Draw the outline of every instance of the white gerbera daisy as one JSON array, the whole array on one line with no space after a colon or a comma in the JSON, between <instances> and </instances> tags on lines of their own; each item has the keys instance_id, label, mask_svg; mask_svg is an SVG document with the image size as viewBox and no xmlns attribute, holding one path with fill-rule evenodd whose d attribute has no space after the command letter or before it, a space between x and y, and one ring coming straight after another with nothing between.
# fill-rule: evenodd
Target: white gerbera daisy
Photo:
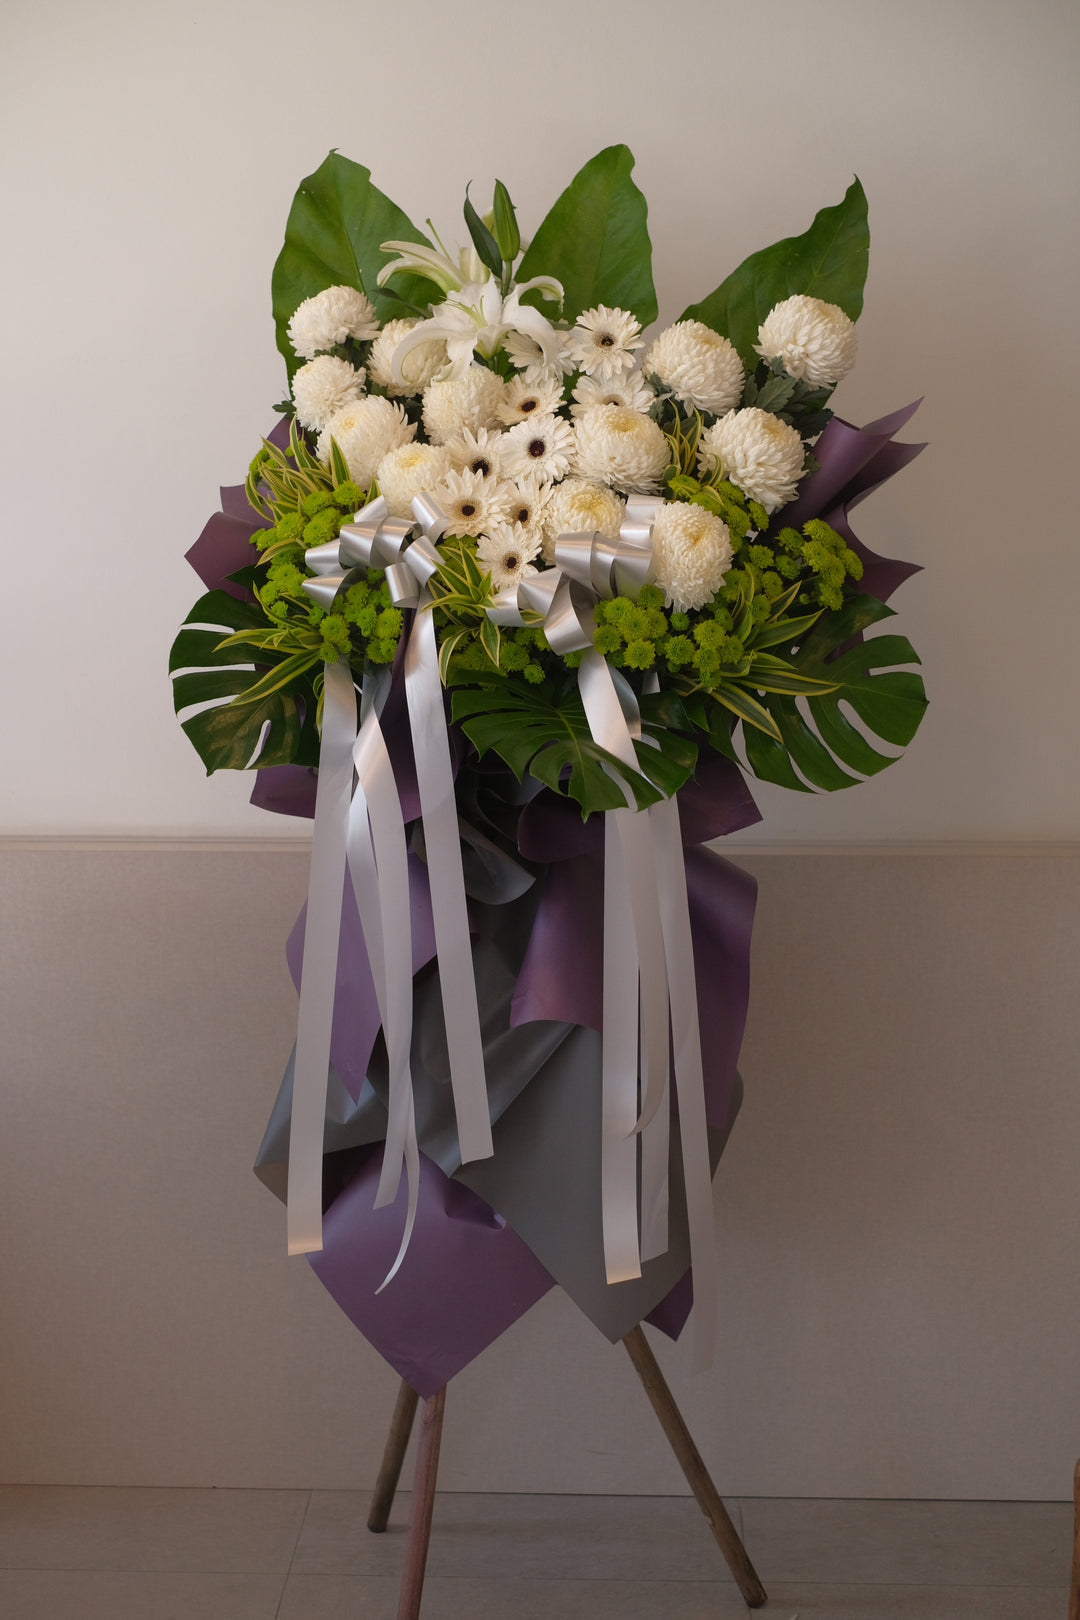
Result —
<instances>
[{"instance_id":1,"label":"white gerbera daisy","mask_svg":"<svg viewBox=\"0 0 1080 1620\"><path fill-rule=\"evenodd\" d=\"M558 479L568 472L574 449L574 434L571 425L554 413L547 413L537 418L525 420L507 431L503 439L502 471L511 477L525 475L547 481Z\"/></svg>"},{"instance_id":2,"label":"white gerbera daisy","mask_svg":"<svg viewBox=\"0 0 1080 1620\"><path fill-rule=\"evenodd\" d=\"M630 312L601 305L582 313L567 336L566 347L577 369L606 381L632 369L634 362L634 351L642 345L640 324Z\"/></svg>"},{"instance_id":3,"label":"white gerbera daisy","mask_svg":"<svg viewBox=\"0 0 1080 1620\"><path fill-rule=\"evenodd\" d=\"M510 524L531 533L541 534L545 511L553 489L563 486L553 486L531 476L522 476L500 485L500 492L504 499Z\"/></svg>"},{"instance_id":4,"label":"white gerbera daisy","mask_svg":"<svg viewBox=\"0 0 1080 1620\"><path fill-rule=\"evenodd\" d=\"M321 355L299 368L293 377L292 394L300 426L319 432L334 414L345 405L360 398L364 390L365 368L355 368L346 361L330 355Z\"/></svg>"},{"instance_id":5,"label":"white gerbera daisy","mask_svg":"<svg viewBox=\"0 0 1080 1620\"><path fill-rule=\"evenodd\" d=\"M838 306L804 295L795 295L775 305L759 328L756 352L767 360L780 358L789 375L814 387L830 386L840 381L853 367L856 359L857 337L854 323Z\"/></svg>"},{"instance_id":6,"label":"white gerbera daisy","mask_svg":"<svg viewBox=\"0 0 1080 1620\"><path fill-rule=\"evenodd\" d=\"M500 419L509 426L536 417L557 412L562 404L563 394L561 383L548 375L546 380L536 383L527 380L521 375L511 378L507 384L505 403L499 408Z\"/></svg>"},{"instance_id":7,"label":"white gerbera daisy","mask_svg":"<svg viewBox=\"0 0 1080 1620\"><path fill-rule=\"evenodd\" d=\"M577 417L600 404L621 405L638 412L647 412L655 397L654 391L643 382L641 373L634 372L605 381L582 374L573 391L573 402L570 406L571 416Z\"/></svg>"},{"instance_id":8,"label":"white gerbera daisy","mask_svg":"<svg viewBox=\"0 0 1080 1620\"><path fill-rule=\"evenodd\" d=\"M423 397L423 421L429 438L436 443L444 443L456 437L466 430L476 432L481 428L497 426L499 408L504 401L506 384L499 375L483 366L473 365L460 377L433 382L425 389Z\"/></svg>"},{"instance_id":9,"label":"white gerbera daisy","mask_svg":"<svg viewBox=\"0 0 1080 1620\"><path fill-rule=\"evenodd\" d=\"M537 570L532 564L540 549L540 542L538 536L527 536L518 528L505 523L495 526L479 540L477 547L477 560L490 574L493 587L497 590L503 590L516 585L521 579L536 574Z\"/></svg>"},{"instance_id":10,"label":"white gerbera daisy","mask_svg":"<svg viewBox=\"0 0 1080 1620\"><path fill-rule=\"evenodd\" d=\"M670 461L668 441L659 426L646 415L623 406L600 405L586 412L577 419L575 431L576 445L575 471L579 476L607 483L625 492L653 493Z\"/></svg>"},{"instance_id":11,"label":"white gerbera daisy","mask_svg":"<svg viewBox=\"0 0 1080 1620\"><path fill-rule=\"evenodd\" d=\"M319 436L317 447L318 458L325 463L329 461L331 438L336 442L348 465L350 476L361 488L367 489L382 458L391 450L411 441L416 433L416 424L409 423L401 406L382 397L369 395L340 409L328 421Z\"/></svg>"},{"instance_id":12,"label":"white gerbera daisy","mask_svg":"<svg viewBox=\"0 0 1080 1620\"><path fill-rule=\"evenodd\" d=\"M368 356L368 368L372 382L379 384L392 397L418 395L433 379L436 374L446 363L447 357L445 343L437 339L419 345L408 357L406 381L400 385L394 381L392 368L393 354L403 337L419 323L414 319L395 319L385 325L374 342Z\"/></svg>"},{"instance_id":13,"label":"white gerbera daisy","mask_svg":"<svg viewBox=\"0 0 1080 1620\"><path fill-rule=\"evenodd\" d=\"M498 431L488 428L478 428L475 432L466 429L445 444L454 470L467 469L492 482L497 482L499 474L503 435Z\"/></svg>"},{"instance_id":14,"label":"white gerbera daisy","mask_svg":"<svg viewBox=\"0 0 1080 1620\"><path fill-rule=\"evenodd\" d=\"M544 351L536 340L526 334L515 331L506 332L502 340L502 346L515 368L525 372L530 385L545 379L555 380L575 369L565 347L565 335L561 328L554 328L560 341L554 352L549 349L550 360L545 360Z\"/></svg>"},{"instance_id":15,"label":"white gerbera daisy","mask_svg":"<svg viewBox=\"0 0 1080 1620\"><path fill-rule=\"evenodd\" d=\"M451 470L432 493L448 517L447 533L462 536L476 536L490 531L492 527L505 521L506 509L504 500L497 486L470 470L456 471Z\"/></svg>"},{"instance_id":16,"label":"white gerbera daisy","mask_svg":"<svg viewBox=\"0 0 1080 1620\"><path fill-rule=\"evenodd\" d=\"M413 516L411 502L414 495L431 491L452 472L451 458L444 447L413 442L402 445L388 452L379 463L375 475L379 490L386 501L391 517L409 518Z\"/></svg>"},{"instance_id":17,"label":"white gerbera daisy","mask_svg":"<svg viewBox=\"0 0 1080 1620\"><path fill-rule=\"evenodd\" d=\"M607 485L571 476L553 488L543 512L544 558L550 563L554 561L554 544L560 534L598 532L611 540L617 539L625 512L625 502Z\"/></svg>"},{"instance_id":18,"label":"white gerbera daisy","mask_svg":"<svg viewBox=\"0 0 1080 1620\"><path fill-rule=\"evenodd\" d=\"M802 474L805 456L803 442L797 430L769 412L754 406L729 413L702 433L698 452L699 470L711 473L718 468L748 496L759 503L770 514L793 499Z\"/></svg>"},{"instance_id":19,"label":"white gerbera daisy","mask_svg":"<svg viewBox=\"0 0 1080 1620\"><path fill-rule=\"evenodd\" d=\"M375 337L379 329L373 306L363 293L352 287L341 285L331 287L303 301L294 312L288 324L288 339L295 353L302 358L310 359L343 343L347 337L364 340Z\"/></svg>"},{"instance_id":20,"label":"white gerbera daisy","mask_svg":"<svg viewBox=\"0 0 1080 1620\"><path fill-rule=\"evenodd\" d=\"M656 585L665 591L665 603L681 612L702 607L714 598L732 561L732 549L729 531L720 518L697 505L675 501L665 503L658 511L652 530L654 576Z\"/></svg>"},{"instance_id":21,"label":"white gerbera daisy","mask_svg":"<svg viewBox=\"0 0 1080 1620\"><path fill-rule=\"evenodd\" d=\"M646 352L642 368L645 373L657 376L663 386L671 390L680 401L690 407L718 415L725 413L739 403L745 382L743 366L736 350L729 340L700 321L679 321L661 332Z\"/></svg>"}]
</instances>

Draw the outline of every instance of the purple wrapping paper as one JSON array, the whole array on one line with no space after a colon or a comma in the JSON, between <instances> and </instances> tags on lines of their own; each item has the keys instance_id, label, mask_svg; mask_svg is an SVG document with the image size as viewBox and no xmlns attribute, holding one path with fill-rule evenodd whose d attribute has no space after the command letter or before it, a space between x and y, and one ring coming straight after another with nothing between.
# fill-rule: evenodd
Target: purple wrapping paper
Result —
<instances>
[{"instance_id":1,"label":"purple wrapping paper","mask_svg":"<svg viewBox=\"0 0 1080 1620\"><path fill-rule=\"evenodd\" d=\"M382 1149L362 1147L334 1155L322 1253L308 1257L312 1268L353 1323L421 1396L435 1392L555 1284L529 1248L482 1199L422 1155L419 1211L413 1241L398 1279L380 1295L375 1292L394 1258L402 1229L405 1186L393 1207L373 1211ZM699 845L761 819L746 782L732 762L703 750L695 779L679 795L694 942L709 1124L720 1129L730 1125L735 1067L747 1011L750 937L755 895L753 879ZM549 1019L602 1030L602 819L582 823L577 807L545 790L523 809L517 826L523 858L547 866L512 1002L511 1026ZM847 511L924 448L893 442L916 408L913 404L860 430L834 417L816 444L819 466L781 517L794 527L823 516L863 558L864 589L884 601L918 567L876 556L852 534ZM331 1059L354 1101L360 1096L380 1022L351 886L345 885ZM252 562L251 536L261 524L238 486L222 490L222 505L187 555L207 588L249 594L225 577ZM315 773L301 766L278 766L258 771L251 802L283 814L313 815ZM407 822L419 811L402 681L398 670L382 720ZM426 868L412 855L410 869L415 973L435 956ZM675 1337L692 1307L692 1280L688 1272L645 1318ZM294 979L299 980L304 920L303 912L286 947ZM288 442L284 421L270 434L275 443Z\"/></svg>"},{"instance_id":2,"label":"purple wrapping paper","mask_svg":"<svg viewBox=\"0 0 1080 1620\"><path fill-rule=\"evenodd\" d=\"M412 1388L425 1399L436 1392L554 1286L554 1280L515 1233L473 1191L449 1178L422 1154L417 1218L410 1246L399 1275L382 1296L375 1294L396 1256L404 1223L407 1192L404 1177L395 1203L377 1211L373 1207L382 1159L382 1148L361 1149L355 1174L331 1204L324 1217L324 1250L308 1257L313 1270L354 1325Z\"/></svg>"}]
</instances>

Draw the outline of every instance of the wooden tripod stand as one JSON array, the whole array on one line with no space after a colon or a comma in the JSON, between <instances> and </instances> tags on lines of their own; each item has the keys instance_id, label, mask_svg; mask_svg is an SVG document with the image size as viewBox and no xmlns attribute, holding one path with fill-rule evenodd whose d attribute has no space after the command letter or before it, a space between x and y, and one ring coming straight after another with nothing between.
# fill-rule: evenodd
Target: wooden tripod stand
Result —
<instances>
[{"instance_id":1,"label":"wooden tripod stand","mask_svg":"<svg viewBox=\"0 0 1080 1620\"><path fill-rule=\"evenodd\" d=\"M640 1326L636 1326L622 1341L626 1348L679 1463L709 1525L745 1602L753 1609L766 1603L766 1594L734 1526L696 1448ZM431 1528L446 1391L445 1385L424 1403L397 1620L419 1620ZM379 1534L386 1529L419 1400L417 1393L402 1381L367 1522L368 1529Z\"/></svg>"}]
</instances>

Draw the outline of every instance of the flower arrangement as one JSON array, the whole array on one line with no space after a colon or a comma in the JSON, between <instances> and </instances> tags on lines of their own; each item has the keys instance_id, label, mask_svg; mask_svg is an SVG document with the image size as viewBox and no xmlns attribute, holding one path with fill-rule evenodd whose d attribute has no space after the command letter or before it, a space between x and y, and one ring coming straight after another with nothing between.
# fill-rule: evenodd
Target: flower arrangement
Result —
<instances>
[{"instance_id":1,"label":"flower arrangement","mask_svg":"<svg viewBox=\"0 0 1080 1620\"><path fill-rule=\"evenodd\" d=\"M393 950L394 915L411 904L401 840L378 811L379 770L397 784L389 821L424 828L410 849L436 875L459 863L465 823L536 885L555 854L536 828L569 800L585 819L650 812L661 855L618 821L623 873L633 891L643 864L654 874L625 909L606 892L604 954L620 917L637 944L622 973L634 992L621 1008L634 1033L620 1060L634 1080L616 1135L625 1145L666 1114L668 1029L697 1023L694 1005L676 1017L677 979L700 969L700 943L665 911L665 885L679 888L694 803L707 805L701 838L757 818L740 772L800 791L841 789L885 768L915 733L926 701L907 640L864 633L892 613L883 600L912 567L875 557L851 533L846 509L916 453L892 440L910 410L858 431L832 417L831 394L853 366L869 246L865 197L858 180L802 234L753 255L676 321L650 336L657 315L645 201L632 180L632 154L615 145L584 166L526 244L507 188L499 181L485 216L465 197L468 244L454 252L417 230L359 166L334 153L299 188L273 278L274 312L290 390L246 477L246 515L233 492L190 556L212 589L194 608L172 651L176 708L207 769L247 768L309 788L312 767L328 781L332 705L345 730L338 758L340 866L331 861L320 970L330 981L308 1067L314 1071L309 1158L321 1154L334 981L341 981L340 863L349 862L387 1053L383 1162L376 1204L393 1202L404 1160L410 1187L406 1242L422 1202L407 1046L416 1008L393 1009L396 985L416 967ZM452 1078L479 1060L480 1096L454 1084L458 1145L449 1174L493 1153L477 1020L449 1010L477 997L469 972L451 995L452 950L438 946ZM645 1195L622 1272L605 1189L605 1280L639 1276L647 1259ZM709 1171L684 1160L694 1105L679 1089L690 1249ZM435 926L469 938L464 893L433 899ZM319 952L312 909L303 942L305 988ZM615 1006L604 990L604 1051L614 1046ZM409 734L413 764L392 758L395 727ZM407 691L409 721L394 720L396 687ZM348 818L359 794L363 857ZM440 795L462 823L436 825ZM664 935L664 954L650 965L649 931ZM526 978L535 929L516 957ZM408 810L414 768L420 802Z\"/></svg>"}]
</instances>

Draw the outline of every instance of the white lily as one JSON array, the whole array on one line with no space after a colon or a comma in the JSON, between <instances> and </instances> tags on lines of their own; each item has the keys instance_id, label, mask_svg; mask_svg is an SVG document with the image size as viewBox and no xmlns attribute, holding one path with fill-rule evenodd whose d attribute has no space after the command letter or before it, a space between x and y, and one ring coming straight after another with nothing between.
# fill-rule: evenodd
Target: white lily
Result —
<instances>
[{"instance_id":1,"label":"white lily","mask_svg":"<svg viewBox=\"0 0 1080 1620\"><path fill-rule=\"evenodd\" d=\"M472 362L474 350L487 359L495 354L505 334L514 330L532 339L542 351L545 365L556 365L561 339L553 325L538 311L519 302L522 295L535 288L548 300L562 300L563 288L553 277L539 276L517 285L504 299L498 282L490 277L484 281L473 280L449 292L445 302L437 307L431 318L420 323L405 335L394 351L390 369L397 386L408 386L403 364L411 351L419 345L439 338L446 343L448 359L437 380L446 380L464 375Z\"/></svg>"},{"instance_id":2,"label":"white lily","mask_svg":"<svg viewBox=\"0 0 1080 1620\"><path fill-rule=\"evenodd\" d=\"M445 250L422 243L403 241L388 241L380 244L380 250L386 252L395 251L399 256L385 265L378 273L377 285L381 287L395 274L403 272L415 273L437 285L447 294L461 290L464 285L482 279L485 273L485 268L474 247L460 248L456 263Z\"/></svg>"}]
</instances>

